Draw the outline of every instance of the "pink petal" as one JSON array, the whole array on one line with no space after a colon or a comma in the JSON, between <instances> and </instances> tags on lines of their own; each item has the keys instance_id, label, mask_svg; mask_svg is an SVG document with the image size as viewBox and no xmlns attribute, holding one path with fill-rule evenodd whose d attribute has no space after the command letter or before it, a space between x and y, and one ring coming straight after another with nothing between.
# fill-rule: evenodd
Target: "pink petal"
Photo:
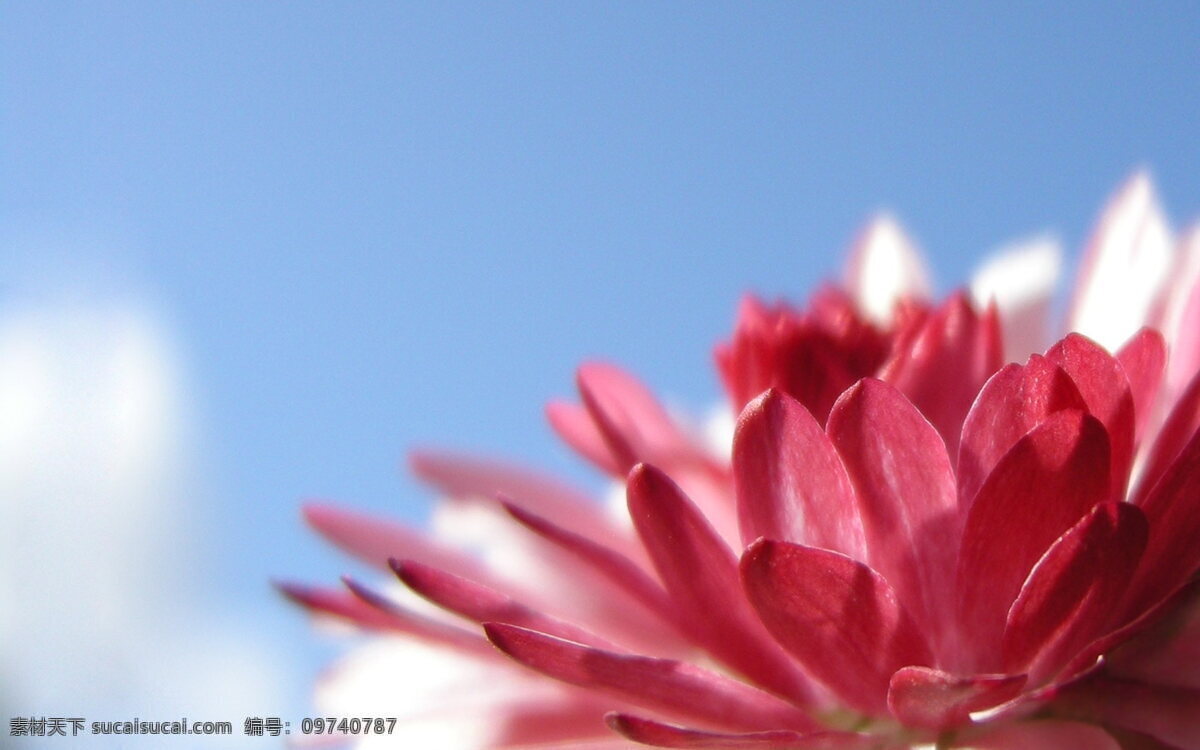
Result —
<instances>
[{"instance_id":1,"label":"pink petal","mask_svg":"<svg viewBox=\"0 0 1200 750\"><path fill-rule=\"evenodd\" d=\"M669 465L676 461L689 462L703 462L707 458L683 433L647 388L626 372L612 365L592 362L582 365L577 372L577 383L582 401L606 446L621 477L640 461L652 461Z\"/></svg>"},{"instance_id":2,"label":"pink petal","mask_svg":"<svg viewBox=\"0 0 1200 750\"><path fill-rule=\"evenodd\" d=\"M427 535L401 524L375 516L342 509L328 504L308 503L301 508L304 518L317 532L340 548L360 559L385 570L389 569L388 560L394 557L412 559L468 577L486 577L486 573L477 561L452 549L436 544Z\"/></svg>"},{"instance_id":3,"label":"pink petal","mask_svg":"<svg viewBox=\"0 0 1200 750\"><path fill-rule=\"evenodd\" d=\"M879 378L891 384L904 394L937 429L945 441L949 455L956 455L963 422L982 385L1003 364L998 315L993 306L978 315L962 292L954 295L928 317L917 336L909 345L896 347L892 358L880 371Z\"/></svg>"},{"instance_id":4,"label":"pink petal","mask_svg":"<svg viewBox=\"0 0 1200 750\"><path fill-rule=\"evenodd\" d=\"M789 541L838 551L857 558L866 557L866 549L854 494L840 458L822 428L800 403L784 393L770 390L748 405L740 417L733 444L733 465L742 540L746 545L760 537Z\"/></svg>"},{"instance_id":5,"label":"pink petal","mask_svg":"<svg viewBox=\"0 0 1200 750\"><path fill-rule=\"evenodd\" d=\"M500 622L532 629L562 638L604 648L614 648L611 644L581 628L548 616L529 607L504 594L477 583L413 561L392 560L390 565L402 582L417 594L445 609L480 624L484 622Z\"/></svg>"},{"instance_id":6,"label":"pink petal","mask_svg":"<svg viewBox=\"0 0 1200 750\"><path fill-rule=\"evenodd\" d=\"M1152 329L1143 328L1115 354L1129 382L1136 420L1135 443L1145 431L1154 415L1156 399L1165 374L1167 355L1166 344L1161 334Z\"/></svg>"},{"instance_id":7,"label":"pink petal","mask_svg":"<svg viewBox=\"0 0 1200 750\"><path fill-rule=\"evenodd\" d=\"M1054 543L1033 569L1009 612L1003 640L1004 665L1008 671L1028 671L1033 685L1053 676L1079 652L1114 622L1117 608L1145 547L1148 529L1144 515L1134 506L1124 503L1100 504Z\"/></svg>"},{"instance_id":8,"label":"pink petal","mask_svg":"<svg viewBox=\"0 0 1200 750\"><path fill-rule=\"evenodd\" d=\"M849 705L876 716L887 711L886 697L891 674L904 665L930 663L929 646L885 579L867 566L838 553L781 542L759 540L746 551L741 564L747 595L771 633L817 677Z\"/></svg>"},{"instance_id":9,"label":"pink petal","mask_svg":"<svg viewBox=\"0 0 1200 750\"><path fill-rule=\"evenodd\" d=\"M628 558L581 535L573 533L555 525L549 521L514 505L505 504L505 508L514 519L544 539L558 546L595 571L625 593L632 601L668 623L674 623L677 619L673 604L663 588L637 564Z\"/></svg>"},{"instance_id":10,"label":"pink petal","mask_svg":"<svg viewBox=\"0 0 1200 750\"><path fill-rule=\"evenodd\" d=\"M1200 454L1200 431L1193 437L1151 492L1141 506L1150 524L1151 530L1148 545L1131 589L1128 612L1134 613L1149 607L1186 581L1200 566L1200 544L1195 543L1200 536Z\"/></svg>"},{"instance_id":11,"label":"pink petal","mask_svg":"<svg viewBox=\"0 0 1200 750\"><path fill-rule=\"evenodd\" d=\"M1097 726L1076 722L1047 719L1010 724L987 732L972 739L956 742L952 747L966 750L1121 750L1120 746L1112 736Z\"/></svg>"},{"instance_id":12,"label":"pink petal","mask_svg":"<svg viewBox=\"0 0 1200 750\"><path fill-rule=\"evenodd\" d=\"M1109 202L1088 244L1076 287L1069 329L1086 335L1112 350L1118 348L1140 328L1150 322L1154 304L1158 300L1172 263L1172 239L1149 177L1142 172L1132 176Z\"/></svg>"},{"instance_id":13,"label":"pink petal","mask_svg":"<svg viewBox=\"0 0 1200 750\"><path fill-rule=\"evenodd\" d=\"M628 504L635 526L683 620L689 622L695 638L713 655L765 688L803 705L812 702L812 692L807 680L763 628L742 593L736 557L694 505L666 475L653 467L643 464L633 468L627 484Z\"/></svg>"},{"instance_id":14,"label":"pink petal","mask_svg":"<svg viewBox=\"0 0 1200 750\"><path fill-rule=\"evenodd\" d=\"M330 616L347 621L368 630L399 632L432 642L451 646L458 649L486 654L488 650L486 642L476 634L411 612L396 604L386 603L378 595L365 597L359 592L365 593L361 586L349 582L355 595L338 590L287 583L277 583L277 588L292 601L315 614Z\"/></svg>"},{"instance_id":15,"label":"pink petal","mask_svg":"<svg viewBox=\"0 0 1200 750\"><path fill-rule=\"evenodd\" d=\"M416 451L409 455L410 466L414 474L455 498L465 499L480 498L490 503L502 495L509 501L569 529L584 531L604 544L627 550L634 546L634 541L628 534L614 526L598 504L587 494L555 479L504 463L444 452Z\"/></svg>"},{"instance_id":16,"label":"pink petal","mask_svg":"<svg viewBox=\"0 0 1200 750\"><path fill-rule=\"evenodd\" d=\"M1123 499L1133 457L1135 420L1134 403L1128 379L1119 361L1095 343L1077 334L1070 334L1047 352L1046 357L1064 369L1075 383L1090 412L1104 425L1109 437L1111 449L1112 500Z\"/></svg>"},{"instance_id":17,"label":"pink petal","mask_svg":"<svg viewBox=\"0 0 1200 750\"><path fill-rule=\"evenodd\" d=\"M611 713L604 718L612 730L633 741L651 746L682 748L728 748L733 749L774 748L780 750L865 750L878 747L878 739L867 735L844 732L819 732L807 734L784 730L734 734L718 733L676 726L627 714Z\"/></svg>"},{"instance_id":18,"label":"pink petal","mask_svg":"<svg viewBox=\"0 0 1200 750\"><path fill-rule=\"evenodd\" d=\"M613 455L606 440L587 409L580 405L562 401L553 401L546 405L546 416L554 432L577 453L605 473L616 476L621 476L620 466Z\"/></svg>"},{"instance_id":19,"label":"pink petal","mask_svg":"<svg viewBox=\"0 0 1200 750\"><path fill-rule=\"evenodd\" d=\"M893 715L905 725L942 730L970 724L970 713L999 705L1019 695L1026 681L1025 674L960 676L925 667L906 667L899 670L891 677L888 695L888 705Z\"/></svg>"},{"instance_id":20,"label":"pink petal","mask_svg":"<svg viewBox=\"0 0 1200 750\"><path fill-rule=\"evenodd\" d=\"M1014 446L995 467L980 490L968 514L959 557L957 585L960 628L977 659L972 668L978 671L998 671L1001 665L997 645L1001 640L1006 614L1032 568L1048 547L1095 505L1109 498L1108 440L1102 425L1092 416L1071 410L1055 412Z\"/></svg>"},{"instance_id":21,"label":"pink petal","mask_svg":"<svg viewBox=\"0 0 1200 750\"><path fill-rule=\"evenodd\" d=\"M1133 681L1110 679L1099 679L1085 682L1064 692L1055 703L1059 711L1069 716L1089 721L1102 722L1149 735L1179 748L1200 748L1200 690L1149 685Z\"/></svg>"},{"instance_id":22,"label":"pink petal","mask_svg":"<svg viewBox=\"0 0 1200 750\"><path fill-rule=\"evenodd\" d=\"M754 729L766 726L804 729L812 727L813 722L797 709L770 695L744 684L684 662L616 653L588 647L515 626L489 623L484 626L487 636L501 651L530 668L567 683L606 692L633 703L712 726L736 729Z\"/></svg>"},{"instance_id":23,"label":"pink petal","mask_svg":"<svg viewBox=\"0 0 1200 750\"><path fill-rule=\"evenodd\" d=\"M993 375L983 387L964 423L957 466L959 513L966 514L979 488L997 463L1019 439L1053 413L1065 409L1085 409L1085 402L1070 377L1059 367L1040 355L1032 355L1025 365L1009 364Z\"/></svg>"},{"instance_id":24,"label":"pink petal","mask_svg":"<svg viewBox=\"0 0 1200 750\"><path fill-rule=\"evenodd\" d=\"M869 554L865 561L886 579L939 649L950 626L944 614L951 609L952 577L956 550L953 541L959 537L954 478L942 439L914 407L894 387L868 377L844 393L831 413L827 430L844 463L858 499Z\"/></svg>"}]
</instances>

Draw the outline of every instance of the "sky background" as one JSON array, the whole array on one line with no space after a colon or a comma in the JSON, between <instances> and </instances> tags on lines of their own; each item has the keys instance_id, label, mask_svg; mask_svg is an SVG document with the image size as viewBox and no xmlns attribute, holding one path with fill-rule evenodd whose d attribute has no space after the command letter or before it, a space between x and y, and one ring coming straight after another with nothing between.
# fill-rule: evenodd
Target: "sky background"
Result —
<instances>
[{"instance_id":1,"label":"sky background","mask_svg":"<svg viewBox=\"0 0 1200 750\"><path fill-rule=\"evenodd\" d=\"M1051 231L1067 249L1070 269L1105 198L1134 168L1148 167L1177 229L1200 215L1200 6L1193 3L1044 8L1041 3L926 5L827 3L15 3L0 5L0 407L0 517L7 539L0 557L1 661L19 666L0 688L0 707L18 713L140 712L177 705L202 718L201 696L230 686L216 711L304 716L311 679L336 650L269 589L270 578L325 581L358 568L303 529L296 507L312 496L422 520L429 494L402 473L401 458L414 445L444 445L524 460L598 487L598 481L555 442L540 413L546 399L570 393L573 366L591 356L623 363L674 402L702 412L719 397L710 354L745 289L802 299L820 279L838 274L845 247L873 211L892 209L928 254L940 290L950 289L999 244ZM59 647L88 632L127 653L108 689L73 694L86 658ZM167 664L138 682L120 667L148 661L142 644L159 642ZM162 686L194 681L194 696Z\"/></svg>"}]
</instances>

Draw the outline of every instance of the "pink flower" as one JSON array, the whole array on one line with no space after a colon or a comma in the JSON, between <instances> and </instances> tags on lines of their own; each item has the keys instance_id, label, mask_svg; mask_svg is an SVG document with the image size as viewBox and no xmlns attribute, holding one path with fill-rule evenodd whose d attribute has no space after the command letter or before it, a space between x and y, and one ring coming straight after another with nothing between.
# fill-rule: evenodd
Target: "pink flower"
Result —
<instances>
[{"instance_id":1,"label":"pink flower","mask_svg":"<svg viewBox=\"0 0 1200 750\"><path fill-rule=\"evenodd\" d=\"M416 454L412 469L444 493L431 535L318 503L304 509L310 524L338 546L397 575L405 589L380 593L347 578L345 590L285 586L287 594L311 609L383 634L332 671L317 691L327 711L406 716L407 741L426 747L614 747L844 748L947 747L980 748L1200 748L1200 465L1200 229L1175 246L1144 176L1135 176L1109 204L1087 250L1065 337L1040 354L1058 261L1042 241L986 266L969 290L934 304L920 257L891 220L877 220L856 243L844 284L821 289L803 309L746 298L731 340L717 348L716 360L738 418L731 443L714 450L665 411L640 383L614 366L592 363L578 370L579 403L552 402L548 420L566 442L623 488L625 514L615 515L560 482L501 464L442 454Z\"/></svg>"}]
</instances>

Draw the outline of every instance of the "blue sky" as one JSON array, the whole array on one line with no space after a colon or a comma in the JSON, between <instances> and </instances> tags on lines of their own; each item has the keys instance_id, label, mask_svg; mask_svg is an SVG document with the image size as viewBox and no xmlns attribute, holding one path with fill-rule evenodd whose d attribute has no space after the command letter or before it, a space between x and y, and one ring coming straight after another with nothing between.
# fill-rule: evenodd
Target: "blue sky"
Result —
<instances>
[{"instance_id":1,"label":"blue sky","mask_svg":"<svg viewBox=\"0 0 1200 750\"><path fill-rule=\"evenodd\" d=\"M1106 196L1134 167L1149 167L1177 227L1200 215L1200 6L1182 3L1042 7L1039 3L932 5L809 3L485 3L7 3L0 10L0 295L38 302L127 299L155 312L179 353L202 492L192 493L205 564L190 596L270 636L300 671L288 699L299 717L307 681L330 652L265 585L272 576L328 581L351 566L304 531L295 510L302 497L327 497L416 519L424 515L425 492L399 470L399 459L414 444L448 445L527 460L596 483L554 440L540 416L545 399L569 392L574 364L598 355L627 365L676 401L701 410L718 396L709 348L728 331L737 297L747 288L800 298L838 268L843 249L863 220L882 206L894 210L928 252L943 290L963 279L989 248L1049 229L1074 253Z\"/></svg>"}]
</instances>

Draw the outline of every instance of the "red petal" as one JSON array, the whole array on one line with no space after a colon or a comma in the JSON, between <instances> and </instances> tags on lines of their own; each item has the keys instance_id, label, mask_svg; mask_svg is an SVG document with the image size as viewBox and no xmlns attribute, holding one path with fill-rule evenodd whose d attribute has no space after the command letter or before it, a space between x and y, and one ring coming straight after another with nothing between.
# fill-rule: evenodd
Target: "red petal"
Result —
<instances>
[{"instance_id":1,"label":"red petal","mask_svg":"<svg viewBox=\"0 0 1200 750\"><path fill-rule=\"evenodd\" d=\"M502 651L522 664L558 680L590 689L604 691L636 704L709 725L737 729L753 729L765 726L808 729L813 722L797 709L770 695L744 684L684 662L615 653L581 645L510 625L489 623L484 626L488 638Z\"/></svg>"},{"instance_id":2,"label":"red petal","mask_svg":"<svg viewBox=\"0 0 1200 750\"><path fill-rule=\"evenodd\" d=\"M612 644L576 626L563 622L532 609L506 595L474 582L416 562L392 560L390 565L402 582L416 593L443 608L477 623L496 622L521 626L559 637L604 648L613 648Z\"/></svg>"},{"instance_id":3,"label":"red petal","mask_svg":"<svg viewBox=\"0 0 1200 750\"><path fill-rule=\"evenodd\" d=\"M1200 431L1194 436L1151 492L1141 507L1150 523L1150 538L1134 583L1130 588L1131 595L1127 612L1132 615L1150 606L1184 583L1200 566L1200 503Z\"/></svg>"},{"instance_id":4,"label":"red petal","mask_svg":"<svg viewBox=\"0 0 1200 750\"><path fill-rule=\"evenodd\" d=\"M1047 352L1046 357L1064 369L1075 383L1087 405L1088 411L1101 421L1108 433L1111 447L1110 463L1112 500L1123 499L1133 458L1134 436L1134 403L1128 379L1120 362L1097 344L1081 335L1072 333L1058 343Z\"/></svg>"},{"instance_id":5,"label":"red petal","mask_svg":"<svg viewBox=\"0 0 1200 750\"><path fill-rule=\"evenodd\" d=\"M997 706L1019 695L1026 681L1025 674L960 676L925 667L904 667L891 677L888 695L888 705L893 715L905 725L942 730L968 724L972 713Z\"/></svg>"},{"instance_id":6,"label":"red petal","mask_svg":"<svg viewBox=\"0 0 1200 750\"><path fill-rule=\"evenodd\" d=\"M611 713L605 717L608 724L614 731L633 741L651 746L682 748L726 748L735 749L771 748L782 750L864 750L878 747L878 739L867 735L839 732L819 732L807 735L785 730L732 734L711 732L675 726L627 714Z\"/></svg>"},{"instance_id":7,"label":"red petal","mask_svg":"<svg viewBox=\"0 0 1200 750\"><path fill-rule=\"evenodd\" d=\"M981 488L969 512L960 550L957 584L960 627L978 661L971 666L977 671L1000 671L1000 653L995 647L1001 640L1006 614L1035 563L1053 542L1098 503L1109 498L1108 441L1104 428L1094 417L1072 410L1055 412L1022 439L1000 460Z\"/></svg>"},{"instance_id":8,"label":"red petal","mask_svg":"<svg viewBox=\"0 0 1200 750\"><path fill-rule=\"evenodd\" d=\"M941 437L902 394L891 386L875 379L864 379L841 396L831 413L827 430L843 461L855 489L869 553L866 562L889 582L937 648L943 641L950 624L944 614L950 609L955 550L954 540L959 537L954 478Z\"/></svg>"},{"instance_id":9,"label":"red petal","mask_svg":"<svg viewBox=\"0 0 1200 750\"><path fill-rule=\"evenodd\" d=\"M1166 344L1161 334L1153 329L1143 328L1118 351L1116 356L1128 380L1133 400L1136 424L1135 441L1141 437L1153 416L1157 396L1164 377L1167 358Z\"/></svg>"},{"instance_id":10,"label":"red petal","mask_svg":"<svg viewBox=\"0 0 1200 750\"><path fill-rule=\"evenodd\" d=\"M1054 543L1033 569L1009 612L1003 640L1004 665L1007 671L1028 671L1031 683L1036 685L1053 676L1081 650L1113 624L1117 608L1145 547L1148 529L1144 515L1134 506L1124 503L1100 504Z\"/></svg>"},{"instance_id":11,"label":"red petal","mask_svg":"<svg viewBox=\"0 0 1200 750\"><path fill-rule=\"evenodd\" d=\"M931 657L927 643L885 579L867 566L838 553L781 542L759 540L746 551L741 564L747 595L771 633L821 681L852 707L876 715L884 714L890 676L903 665L930 663Z\"/></svg>"},{"instance_id":12,"label":"red petal","mask_svg":"<svg viewBox=\"0 0 1200 750\"><path fill-rule=\"evenodd\" d=\"M1056 411L1073 408L1084 410L1086 406L1073 381L1061 368L1039 355L1032 355L1026 365L1009 364L993 375L984 386L964 423L957 465L959 512L965 515L981 485L997 463L1020 438Z\"/></svg>"},{"instance_id":13,"label":"red petal","mask_svg":"<svg viewBox=\"0 0 1200 750\"><path fill-rule=\"evenodd\" d=\"M733 465L742 540L746 545L760 537L789 541L833 550L861 559L867 556L862 527L851 486L840 458L825 433L810 414L798 401L778 391L770 390L748 405L740 417L733 444Z\"/></svg>"},{"instance_id":14,"label":"red petal","mask_svg":"<svg viewBox=\"0 0 1200 750\"><path fill-rule=\"evenodd\" d=\"M629 509L636 528L675 604L681 618L689 622L696 639L712 654L759 684L802 705L812 702L812 693L807 680L763 628L742 593L736 557L692 503L666 475L651 466L639 465L631 472L627 486Z\"/></svg>"},{"instance_id":15,"label":"red petal","mask_svg":"<svg viewBox=\"0 0 1200 750\"><path fill-rule=\"evenodd\" d=\"M892 361L884 365L879 377L901 391L937 429L944 439L949 455L956 455L963 421L983 384L1003 364L998 315L993 305L981 315L975 313L964 293L958 292L950 298L927 319L917 336L908 346L895 348Z\"/></svg>"}]
</instances>

